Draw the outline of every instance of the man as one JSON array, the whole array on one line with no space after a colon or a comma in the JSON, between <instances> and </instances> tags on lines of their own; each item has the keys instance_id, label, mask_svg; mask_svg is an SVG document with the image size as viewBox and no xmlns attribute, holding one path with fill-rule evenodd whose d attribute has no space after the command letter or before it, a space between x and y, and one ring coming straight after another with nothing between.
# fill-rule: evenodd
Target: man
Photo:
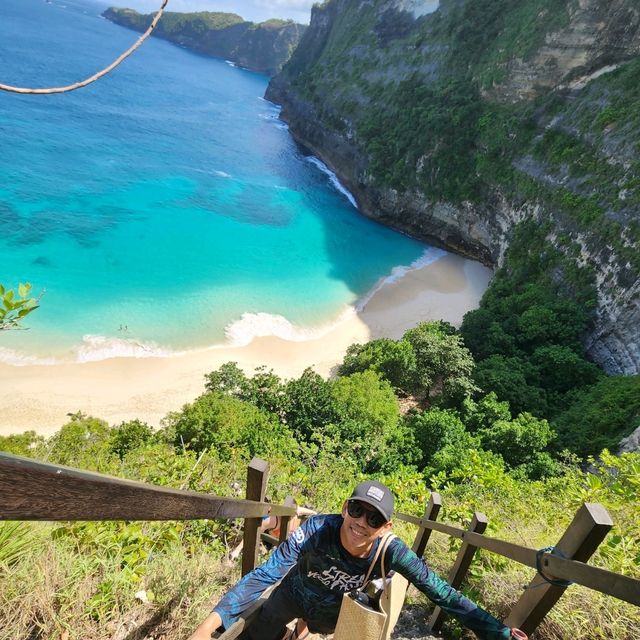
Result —
<instances>
[{"instance_id":1,"label":"man","mask_svg":"<svg viewBox=\"0 0 640 640\"><path fill-rule=\"evenodd\" d=\"M267 562L242 578L232 590L228 592L193 634L189 640L209 640L213 631L230 626L240 614L270 586L281 580L266 602L257 618L245 633L246 640L281 640L286 632L286 624L297 618L305 620L311 632L329 634L335 629L343 594L361 587L381 537L391 530L394 496L386 486L376 481L366 481L357 485L351 496L343 505L341 515L318 515L310 518L278 546ZM436 574L398 537L390 542L385 555L385 567L404 576L435 603L485 640L509 639L513 631L455 590ZM381 569L379 561L372 573L371 579L379 578Z\"/></svg>"}]
</instances>

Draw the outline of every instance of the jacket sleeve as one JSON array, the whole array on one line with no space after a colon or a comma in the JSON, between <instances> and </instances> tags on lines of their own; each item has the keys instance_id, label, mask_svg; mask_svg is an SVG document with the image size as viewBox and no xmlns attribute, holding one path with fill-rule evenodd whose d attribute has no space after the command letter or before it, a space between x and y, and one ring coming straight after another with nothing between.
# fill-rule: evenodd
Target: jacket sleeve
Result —
<instances>
[{"instance_id":1,"label":"jacket sleeve","mask_svg":"<svg viewBox=\"0 0 640 640\"><path fill-rule=\"evenodd\" d=\"M403 542L396 538L391 544L387 552L386 562L390 569L398 572L413 584L433 602L458 620L466 627L473 631L481 640L496 640L507 639L511 637L511 629L503 624L452 587L429 567Z\"/></svg>"},{"instance_id":2,"label":"jacket sleeve","mask_svg":"<svg viewBox=\"0 0 640 640\"><path fill-rule=\"evenodd\" d=\"M290 534L286 541L278 545L266 562L243 577L218 603L212 610L220 615L224 627L227 628L236 621L240 614L256 600L257 600L268 587L280 581L297 562L309 538L315 529L314 518L310 518L296 530Z\"/></svg>"}]
</instances>

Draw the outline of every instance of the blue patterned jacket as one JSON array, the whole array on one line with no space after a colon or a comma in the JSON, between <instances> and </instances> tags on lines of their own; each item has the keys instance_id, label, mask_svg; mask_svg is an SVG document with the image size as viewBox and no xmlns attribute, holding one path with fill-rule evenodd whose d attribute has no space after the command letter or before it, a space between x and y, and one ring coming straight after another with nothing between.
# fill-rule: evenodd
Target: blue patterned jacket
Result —
<instances>
[{"instance_id":1,"label":"blue patterned jacket","mask_svg":"<svg viewBox=\"0 0 640 640\"><path fill-rule=\"evenodd\" d=\"M283 585L301 605L309 620L337 621L343 593L362 586L367 571L377 548L377 541L367 558L352 557L342 546L339 533L343 518L339 515L318 515L310 518L290 535L286 541L278 546L266 562L242 578L222 599L213 610L220 615L224 626L228 628L246 608L270 586L281 580ZM427 566L401 539L394 538L386 551L385 568L400 573L412 583L433 602L453 616L483 640L507 639L511 637L510 629L454 589ZM380 577L379 561L370 578Z\"/></svg>"}]
</instances>

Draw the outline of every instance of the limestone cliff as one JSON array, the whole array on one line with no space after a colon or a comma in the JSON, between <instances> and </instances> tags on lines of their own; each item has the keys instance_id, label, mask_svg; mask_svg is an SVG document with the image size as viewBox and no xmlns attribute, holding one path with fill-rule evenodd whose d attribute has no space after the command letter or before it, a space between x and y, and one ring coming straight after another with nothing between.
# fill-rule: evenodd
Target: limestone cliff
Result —
<instances>
[{"instance_id":1,"label":"limestone cliff","mask_svg":"<svg viewBox=\"0 0 640 640\"><path fill-rule=\"evenodd\" d=\"M282 105L282 115L296 138L326 160L351 190L364 213L394 227L498 266L519 223L533 219L548 227L547 242L563 252L566 263L553 275L571 290L576 269L589 276L596 298L592 323L586 343L589 354L610 373L640 373L640 53L640 6L633 0L419 0L330 0L313 8L311 24L289 62L271 82L266 97Z\"/></svg>"},{"instance_id":2,"label":"limestone cliff","mask_svg":"<svg viewBox=\"0 0 640 640\"><path fill-rule=\"evenodd\" d=\"M270 20L257 24L243 20L239 15L215 12L179 13L165 12L152 34L197 52L229 60L243 67L273 76L289 58L307 27L289 20ZM141 14L131 9L119 9L111 7L104 12L103 16L115 23L139 31L146 31L154 15Z\"/></svg>"}]
</instances>

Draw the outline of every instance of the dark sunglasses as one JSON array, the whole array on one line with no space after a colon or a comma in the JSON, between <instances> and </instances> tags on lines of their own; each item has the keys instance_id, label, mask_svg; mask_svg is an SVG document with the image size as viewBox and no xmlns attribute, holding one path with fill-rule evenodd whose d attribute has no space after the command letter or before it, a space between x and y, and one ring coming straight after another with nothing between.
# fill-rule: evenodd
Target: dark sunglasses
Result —
<instances>
[{"instance_id":1,"label":"dark sunglasses","mask_svg":"<svg viewBox=\"0 0 640 640\"><path fill-rule=\"evenodd\" d=\"M366 514L366 521L370 528L378 529L387 522L380 512L374 509L366 509L360 501L352 500L347 502L347 512L351 518L358 519L364 514Z\"/></svg>"}]
</instances>

